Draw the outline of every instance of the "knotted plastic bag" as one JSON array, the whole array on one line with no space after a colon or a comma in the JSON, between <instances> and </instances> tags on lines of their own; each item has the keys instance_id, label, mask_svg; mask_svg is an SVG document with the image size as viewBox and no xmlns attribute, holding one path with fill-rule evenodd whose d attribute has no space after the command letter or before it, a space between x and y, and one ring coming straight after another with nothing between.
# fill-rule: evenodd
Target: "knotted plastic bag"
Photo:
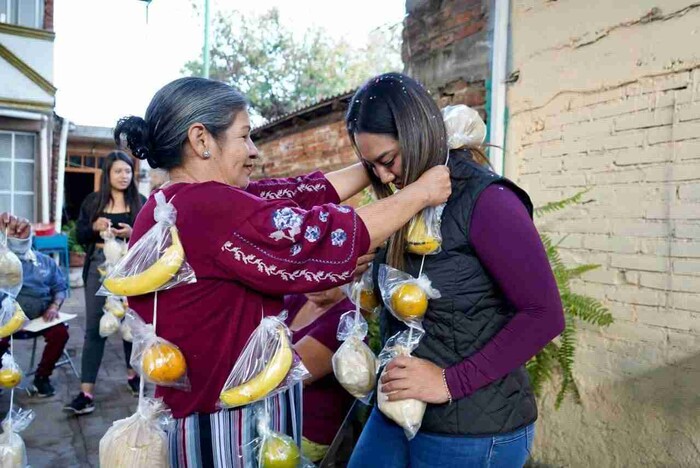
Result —
<instances>
[{"instance_id":1,"label":"knotted plastic bag","mask_svg":"<svg viewBox=\"0 0 700 468\"><path fill-rule=\"evenodd\" d=\"M133 345L130 363L140 376L150 382L160 386L171 387L187 391L191 388L187 373L187 367L185 357L179 348L171 342L156 335L152 324L146 324L137 314L130 310L126 315L125 322L131 331L133 339Z\"/></svg>"},{"instance_id":2,"label":"knotted plastic bag","mask_svg":"<svg viewBox=\"0 0 700 468\"><path fill-rule=\"evenodd\" d=\"M301 451L292 438L285 434L273 430L270 426L270 418L267 410L262 410L258 415L258 422L257 427L259 439L257 442L259 444L258 453L258 468L295 468L303 466L302 463Z\"/></svg>"},{"instance_id":3,"label":"knotted plastic bag","mask_svg":"<svg viewBox=\"0 0 700 468\"><path fill-rule=\"evenodd\" d=\"M441 294L437 289L433 288L429 279L425 274L421 274L417 279L409 274L393 268L382 263L379 270L378 279L380 289L384 303L393 316L406 323L416 323L421 321L427 310L429 299L441 298Z\"/></svg>"},{"instance_id":4,"label":"knotted plastic bag","mask_svg":"<svg viewBox=\"0 0 700 468\"><path fill-rule=\"evenodd\" d=\"M104 242L103 252L105 257L105 261L100 268L108 275L124 256L127 252L127 244L123 241L117 238L111 229L111 228L99 234L103 238Z\"/></svg>"},{"instance_id":5,"label":"knotted plastic bag","mask_svg":"<svg viewBox=\"0 0 700 468\"><path fill-rule=\"evenodd\" d=\"M28 321L28 319L18 302L8 295L2 301L0 309L0 339L11 335L23 328Z\"/></svg>"},{"instance_id":6,"label":"knotted plastic bag","mask_svg":"<svg viewBox=\"0 0 700 468\"><path fill-rule=\"evenodd\" d=\"M121 259L107 275L97 295L136 296L157 291L170 289L182 284L188 284L196 282L195 273L185 258L185 254L176 225L177 212L174 206L165 200L164 192L155 193L156 205L154 212L155 225L129 249L127 254Z\"/></svg>"},{"instance_id":7,"label":"knotted plastic bag","mask_svg":"<svg viewBox=\"0 0 700 468\"><path fill-rule=\"evenodd\" d=\"M120 323L118 318L114 315L108 311L103 311L103 315L100 319L99 326L99 333L102 338L105 338L117 332L120 327Z\"/></svg>"},{"instance_id":8,"label":"knotted plastic bag","mask_svg":"<svg viewBox=\"0 0 700 468\"><path fill-rule=\"evenodd\" d=\"M0 467L5 468L24 468L28 466L27 461L25 445L18 433L26 429L35 417L33 410L25 410L15 407L10 412L2 422L2 426L3 432L0 436Z\"/></svg>"},{"instance_id":9,"label":"knotted plastic bag","mask_svg":"<svg viewBox=\"0 0 700 468\"><path fill-rule=\"evenodd\" d=\"M356 305L359 303L361 310L371 314L377 313L380 308L380 302L375 293L372 277L373 264L370 264L369 267L358 280L343 285L341 289L348 298Z\"/></svg>"},{"instance_id":10,"label":"knotted plastic bag","mask_svg":"<svg viewBox=\"0 0 700 468\"><path fill-rule=\"evenodd\" d=\"M442 114L445 125L448 142L448 148L452 149L478 147L482 145L485 139L486 133L486 126L484 122L477 111L465 105L452 105L442 109Z\"/></svg>"},{"instance_id":11,"label":"knotted plastic bag","mask_svg":"<svg viewBox=\"0 0 700 468\"><path fill-rule=\"evenodd\" d=\"M271 316L263 318L259 326L253 331L227 379L221 392L218 406L224 408L229 408L242 406L258 401L282 391L297 382L304 380L309 374L300 359L293 350L291 342L291 334L284 322L286 310L278 317Z\"/></svg>"},{"instance_id":12,"label":"knotted plastic bag","mask_svg":"<svg viewBox=\"0 0 700 468\"><path fill-rule=\"evenodd\" d=\"M21 383L24 376L22 371L10 353L5 353L2 357L2 366L0 369L0 387L7 389L10 389L16 387Z\"/></svg>"},{"instance_id":13,"label":"knotted plastic bag","mask_svg":"<svg viewBox=\"0 0 700 468\"><path fill-rule=\"evenodd\" d=\"M6 233L0 233L0 293L8 295L14 298L18 296L23 284L23 271L21 262L17 255L10 250L7 245L7 240Z\"/></svg>"},{"instance_id":14,"label":"knotted plastic bag","mask_svg":"<svg viewBox=\"0 0 700 468\"><path fill-rule=\"evenodd\" d=\"M406 250L410 253L418 255L434 255L440 253L442 244L441 223L441 219L445 204L438 205L440 206L426 208L411 219L406 238Z\"/></svg>"},{"instance_id":15,"label":"knotted plastic bag","mask_svg":"<svg viewBox=\"0 0 700 468\"><path fill-rule=\"evenodd\" d=\"M129 323L128 324L126 320L123 320L120 326L120 332L123 340L129 342L133 342L133 337Z\"/></svg>"},{"instance_id":16,"label":"knotted plastic bag","mask_svg":"<svg viewBox=\"0 0 700 468\"><path fill-rule=\"evenodd\" d=\"M352 396L367 404L376 385L379 363L376 357L364 340L368 332L367 322L357 310L344 313L341 317L337 333L337 339L344 342L332 356L332 365L336 379Z\"/></svg>"},{"instance_id":17,"label":"knotted plastic bag","mask_svg":"<svg viewBox=\"0 0 700 468\"><path fill-rule=\"evenodd\" d=\"M404 429L406 436L410 440L416 435L420 428L426 407L426 403L415 399L408 399L393 401L389 401L388 395L381 390L382 385L380 381L377 391L377 404L380 411L386 416ZM411 327L407 330L397 333L389 339L379 356L380 364L385 367L393 359L398 356L410 356L417 346L424 333L422 328ZM386 367L381 375L383 377L386 371Z\"/></svg>"},{"instance_id":18,"label":"knotted plastic bag","mask_svg":"<svg viewBox=\"0 0 700 468\"><path fill-rule=\"evenodd\" d=\"M113 315L119 319L123 318L128 310L128 303L125 297L115 296L107 296L103 310L104 313L109 313Z\"/></svg>"},{"instance_id":19,"label":"knotted plastic bag","mask_svg":"<svg viewBox=\"0 0 700 468\"><path fill-rule=\"evenodd\" d=\"M136 413L129 417L114 422L101 439L99 445L99 459L101 468L169 468L167 427L172 421L169 411L161 399L149 398L141 398Z\"/></svg>"}]
</instances>

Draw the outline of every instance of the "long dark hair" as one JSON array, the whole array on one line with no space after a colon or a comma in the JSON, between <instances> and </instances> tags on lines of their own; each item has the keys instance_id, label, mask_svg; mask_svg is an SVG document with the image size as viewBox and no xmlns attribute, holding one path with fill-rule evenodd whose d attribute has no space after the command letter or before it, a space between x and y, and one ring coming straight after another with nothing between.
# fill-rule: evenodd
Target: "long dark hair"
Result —
<instances>
[{"instance_id":1,"label":"long dark hair","mask_svg":"<svg viewBox=\"0 0 700 468\"><path fill-rule=\"evenodd\" d=\"M172 169L182 165L182 148L187 138L189 127L195 123L201 123L215 138L219 138L230 126L238 113L247 108L247 102L244 96L232 87L221 82L198 77L188 77L175 80L166 85L155 94L150 103L143 118L136 116L125 117L119 120L114 131L114 138L117 145L121 146L124 138L128 147L136 158L147 161L152 168Z\"/></svg>"},{"instance_id":2,"label":"long dark hair","mask_svg":"<svg viewBox=\"0 0 700 468\"><path fill-rule=\"evenodd\" d=\"M427 90L413 78L400 73L386 73L370 79L356 92L350 103L346 118L346 126L351 143L357 155L361 157L355 138L357 133L366 133L390 135L398 141L401 154L402 182L404 186L416 181L423 173L434 166L445 164L448 153L446 132L442 115L437 105ZM396 268L403 269L405 242L408 226L404 226L391 237L386 261ZM385 198L392 194L390 187L382 183L369 165L365 166L377 198ZM482 163L485 159L482 152L477 150L469 152L473 159Z\"/></svg>"},{"instance_id":3,"label":"long dark hair","mask_svg":"<svg viewBox=\"0 0 700 468\"><path fill-rule=\"evenodd\" d=\"M116 161L120 161L124 162L130 166L132 170L132 179L124 194L125 198L125 202L129 209L133 220L141 208L141 198L138 191L135 180L134 167L134 162L127 154L121 151L111 151L104 159L100 187L98 194L99 199L97 207L92 219L93 223L107 207L114 201L112 197L112 189L110 181L110 175L111 169Z\"/></svg>"}]
</instances>

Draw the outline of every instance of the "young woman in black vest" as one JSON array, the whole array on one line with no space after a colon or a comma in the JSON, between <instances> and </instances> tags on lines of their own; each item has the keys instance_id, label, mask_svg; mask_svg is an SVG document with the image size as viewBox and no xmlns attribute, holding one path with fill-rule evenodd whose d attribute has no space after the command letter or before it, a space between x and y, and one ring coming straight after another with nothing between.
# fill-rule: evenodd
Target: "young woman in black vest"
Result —
<instances>
[{"instance_id":1,"label":"young woman in black vest","mask_svg":"<svg viewBox=\"0 0 700 468\"><path fill-rule=\"evenodd\" d=\"M77 232L78 242L86 248L86 260L83 270L85 289L86 320L81 369L81 391L73 401L64 407L64 411L78 415L94 412L93 391L103 355L106 338L102 338L99 333L99 324L106 297L95 295L101 285L101 276L98 269L105 261L102 232L111 230L118 239L128 241L131 234L133 223L139 211L146 200L138 191L133 175L134 165L132 159L123 151L113 151L105 158L101 179L100 191L90 194L82 203L77 224ZM139 377L129 364L132 346L131 342L123 341L127 373L127 384L133 394L138 395Z\"/></svg>"},{"instance_id":2,"label":"young woman in black vest","mask_svg":"<svg viewBox=\"0 0 700 468\"><path fill-rule=\"evenodd\" d=\"M418 435L409 442L401 429L375 407L353 454L349 467L516 467L524 465L532 444L537 407L524 364L564 329L563 310L554 277L532 219L532 205L527 194L513 183L491 172L480 148L461 148L448 151L453 191L443 213L441 230L443 239L441 253L426 257L423 270L443 297L431 301L423 322L426 333L411 357L398 357L388 364L386 373L379 384L392 400L412 398L429 403ZM356 153L366 166L376 195L381 199L393 193L390 184L401 190L430 168L445 163L448 155L447 136L441 112L425 88L406 75L391 73L372 78L352 98L345 122ZM422 257L405 253L406 226L377 253L375 265L385 263L418 277ZM379 315L383 342L406 327L384 308Z\"/></svg>"}]
</instances>

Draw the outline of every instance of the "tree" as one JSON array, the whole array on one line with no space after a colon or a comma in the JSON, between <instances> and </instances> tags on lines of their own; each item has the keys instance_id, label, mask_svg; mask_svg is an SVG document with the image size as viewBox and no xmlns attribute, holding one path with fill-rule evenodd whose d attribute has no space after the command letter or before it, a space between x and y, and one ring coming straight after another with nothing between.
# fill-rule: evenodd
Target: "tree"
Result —
<instances>
[{"instance_id":1,"label":"tree","mask_svg":"<svg viewBox=\"0 0 700 468\"><path fill-rule=\"evenodd\" d=\"M400 54L400 25L373 30L366 47L359 49L354 48L344 40L333 40L323 28L312 28L300 39L295 39L291 31L282 23L278 9L274 8L261 15L245 15L237 11L216 13L213 20L210 77L228 83L243 92L250 100L253 112L268 120L277 118L298 108L305 107L323 98L353 89L372 76L383 72L402 69ZM202 75L202 58L186 63L183 73L189 75Z\"/></svg>"}]
</instances>

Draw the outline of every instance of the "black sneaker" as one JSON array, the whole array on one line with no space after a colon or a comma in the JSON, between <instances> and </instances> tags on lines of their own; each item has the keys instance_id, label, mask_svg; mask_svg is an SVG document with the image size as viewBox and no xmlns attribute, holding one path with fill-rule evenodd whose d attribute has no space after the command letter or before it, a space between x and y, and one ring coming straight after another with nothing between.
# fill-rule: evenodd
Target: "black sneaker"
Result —
<instances>
[{"instance_id":1,"label":"black sneaker","mask_svg":"<svg viewBox=\"0 0 700 468\"><path fill-rule=\"evenodd\" d=\"M31 393L41 398L51 397L55 394L55 390L51 383L49 378L45 377L35 376L32 387L30 390Z\"/></svg>"},{"instance_id":2,"label":"black sneaker","mask_svg":"<svg viewBox=\"0 0 700 468\"><path fill-rule=\"evenodd\" d=\"M140 383L140 378L137 374L135 376L127 380L127 382L129 389L134 397L138 397L139 395Z\"/></svg>"},{"instance_id":3,"label":"black sneaker","mask_svg":"<svg viewBox=\"0 0 700 468\"><path fill-rule=\"evenodd\" d=\"M85 395L83 392L80 392L76 398L68 405L64 406L63 411L67 412L71 412L75 415L82 415L91 413L95 410L95 406L93 400Z\"/></svg>"}]
</instances>

